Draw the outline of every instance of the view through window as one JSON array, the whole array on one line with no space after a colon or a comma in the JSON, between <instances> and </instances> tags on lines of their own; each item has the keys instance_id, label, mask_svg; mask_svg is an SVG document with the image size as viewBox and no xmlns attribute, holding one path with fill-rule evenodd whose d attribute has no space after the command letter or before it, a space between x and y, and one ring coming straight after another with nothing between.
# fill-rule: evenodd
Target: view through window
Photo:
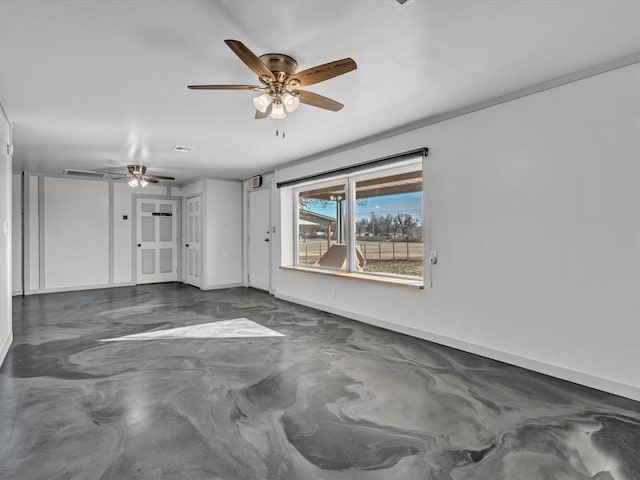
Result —
<instances>
[{"instance_id":1,"label":"view through window","mask_svg":"<svg viewBox=\"0 0 640 480\"><path fill-rule=\"evenodd\" d=\"M327 264L328 258L326 254L333 247L339 246L346 252L346 205L346 185L338 183L300 192L298 198L299 207L298 212L299 263L310 265L318 264L322 260L327 267L334 268L346 269L346 253L341 263L334 262Z\"/></svg>"},{"instance_id":2,"label":"view through window","mask_svg":"<svg viewBox=\"0 0 640 480\"><path fill-rule=\"evenodd\" d=\"M298 227L297 264L383 275L423 278L424 269L423 218L423 187L421 162L415 162L409 165L371 172L355 173L344 179L307 185L297 191L297 223Z\"/></svg>"}]
</instances>

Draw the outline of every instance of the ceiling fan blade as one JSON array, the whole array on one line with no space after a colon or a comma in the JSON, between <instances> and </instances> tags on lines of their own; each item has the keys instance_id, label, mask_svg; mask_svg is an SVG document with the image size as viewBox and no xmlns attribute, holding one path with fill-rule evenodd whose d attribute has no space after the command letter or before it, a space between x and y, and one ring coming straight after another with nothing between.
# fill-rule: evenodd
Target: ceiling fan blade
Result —
<instances>
[{"instance_id":1,"label":"ceiling fan blade","mask_svg":"<svg viewBox=\"0 0 640 480\"><path fill-rule=\"evenodd\" d=\"M260 90L261 87L253 85L188 85L188 89L199 90Z\"/></svg>"},{"instance_id":2,"label":"ceiling fan blade","mask_svg":"<svg viewBox=\"0 0 640 480\"><path fill-rule=\"evenodd\" d=\"M125 175L124 173L120 172L114 172L102 171L98 171L94 170L93 173L96 173L108 175Z\"/></svg>"},{"instance_id":3,"label":"ceiling fan blade","mask_svg":"<svg viewBox=\"0 0 640 480\"><path fill-rule=\"evenodd\" d=\"M147 178L158 179L171 180L175 180L175 177L158 175L148 175L144 177Z\"/></svg>"},{"instance_id":4,"label":"ceiling fan blade","mask_svg":"<svg viewBox=\"0 0 640 480\"><path fill-rule=\"evenodd\" d=\"M308 91L300 90L293 90L292 93L299 97L301 103L325 109L332 111L338 111L342 109L344 105L338 102L323 96Z\"/></svg>"},{"instance_id":5,"label":"ceiling fan blade","mask_svg":"<svg viewBox=\"0 0 640 480\"><path fill-rule=\"evenodd\" d=\"M227 39L225 42L242 61L255 73L260 77L265 77L274 81L276 80L273 74L261 60L247 47L241 41Z\"/></svg>"},{"instance_id":6,"label":"ceiling fan blade","mask_svg":"<svg viewBox=\"0 0 640 480\"><path fill-rule=\"evenodd\" d=\"M115 178L111 178L111 180L117 180L130 178L129 174L124 176L116 177Z\"/></svg>"},{"instance_id":7,"label":"ceiling fan blade","mask_svg":"<svg viewBox=\"0 0 640 480\"><path fill-rule=\"evenodd\" d=\"M159 183L159 180L156 179L151 176L146 176L146 175L142 177L142 179L150 183Z\"/></svg>"},{"instance_id":8,"label":"ceiling fan blade","mask_svg":"<svg viewBox=\"0 0 640 480\"><path fill-rule=\"evenodd\" d=\"M263 113L258 110L256 110L255 117L255 119L263 119L267 117L271 114L272 108L272 104L270 104L267 108L267 110Z\"/></svg>"},{"instance_id":9,"label":"ceiling fan blade","mask_svg":"<svg viewBox=\"0 0 640 480\"><path fill-rule=\"evenodd\" d=\"M343 58L345 59L338 60L307 69L301 72L294 74L288 82L290 86L306 86L321 82L329 79L349 72L356 69L357 66L354 60L350 58Z\"/></svg>"}]
</instances>

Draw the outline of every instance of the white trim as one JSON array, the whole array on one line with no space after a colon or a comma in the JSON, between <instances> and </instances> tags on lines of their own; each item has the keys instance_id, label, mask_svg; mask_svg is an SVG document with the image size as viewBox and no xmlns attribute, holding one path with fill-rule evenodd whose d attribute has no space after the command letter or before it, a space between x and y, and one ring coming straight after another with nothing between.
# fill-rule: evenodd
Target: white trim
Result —
<instances>
[{"instance_id":1,"label":"white trim","mask_svg":"<svg viewBox=\"0 0 640 480\"><path fill-rule=\"evenodd\" d=\"M134 285L132 284L123 284L111 285L107 283L102 284L86 285L63 287L46 288L41 288L36 291L29 291L25 292L25 296L50 293L55 293L75 291L90 290L108 288L116 286Z\"/></svg>"},{"instance_id":2,"label":"white trim","mask_svg":"<svg viewBox=\"0 0 640 480\"><path fill-rule=\"evenodd\" d=\"M12 296L20 296L24 293L23 292L22 290L15 290L17 291L12 291Z\"/></svg>"},{"instance_id":3,"label":"white trim","mask_svg":"<svg viewBox=\"0 0 640 480\"><path fill-rule=\"evenodd\" d=\"M211 290L215 290L226 289L230 288L243 287L243 282L238 282L234 283L224 284L219 284L207 286L200 289L206 291ZM199 288L197 287L192 285L184 282L186 285L190 285L194 287L195 288Z\"/></svg>"},{"instance_id":4,"label":"white trim","mask_svg":"<svg viewBox=\"0 0 640 480\"><path fill-rule=\"evenodd\" d=\"M10 331L8 336L0 348L0 367L1 367L5 359L13 341L13 333L14 332Z\"/></svg>"},{"instance_id":5,"label":"white trim","mask_svg":"<svg viewBox=\"0 0 640 480\"><path fill-rule=\"evenodd\" d=\"M467 352L548 375L557 378L638 401L640 401L640 386L631 385L600 377L587 373L525 357L520 355L495 349L418 329L381 319L366 316L358 313L277 293L276 298L302 305L345 317L368 324Z\"/></svg>"}]
</instances>

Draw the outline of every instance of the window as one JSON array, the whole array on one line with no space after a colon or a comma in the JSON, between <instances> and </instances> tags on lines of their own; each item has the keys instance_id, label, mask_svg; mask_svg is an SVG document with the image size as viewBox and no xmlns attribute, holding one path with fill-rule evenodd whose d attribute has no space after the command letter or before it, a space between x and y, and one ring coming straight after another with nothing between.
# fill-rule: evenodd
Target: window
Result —
<instances>
[{"instance_id":1,"label":"window","mask_svg":"<svg viewBox=\"0 0 640 480\"><path fill-rule=\"evenodd\" d=\"M412 280L422 279L424 274L423 210L422 156L389 166L372 169L361 169L333 179L306 183L295 189L296 228L297 238L294 257L296 265L341 271L408 278Z\"/></svg>"},{"instance_id":2,"label":"window","mask_svg":"<svg viewBox=\"0 0 640 480\"><path fill-rule=\"evenodd\" d=\"M298 264L315 265L322 260L324 266L346 269L346 261L339 264L330 261L326 254L332 246L345 246L346 232L346 187L346 183L335 183L327 185L318 186L298 192Z\"/></svg>"}]
</instances>

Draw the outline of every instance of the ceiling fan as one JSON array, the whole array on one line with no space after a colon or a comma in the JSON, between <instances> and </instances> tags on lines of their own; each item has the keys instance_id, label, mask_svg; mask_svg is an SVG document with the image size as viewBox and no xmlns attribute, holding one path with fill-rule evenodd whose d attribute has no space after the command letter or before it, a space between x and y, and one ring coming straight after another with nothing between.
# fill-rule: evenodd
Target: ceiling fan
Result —
<instances>
[{"instance_id":1,"label":"ceiling fan","mask_svg":"<svg viewBox=\"0 0 640 480\"><path fill-rule=\"evenodd\" d=\"M292 112L296 110L300 103L333 111L339 111L344 105L326 97L304 90L299 90L298 87L304 87L330 79L349 72L357 68L355 61L349 57L313 67L296 73L298 65L295 59L285 54L273 53L257 56L240 41L227 39L225 43L258 77L261 86L255 85L189 85L188 89L201 90L246 90L263 93L253 99L256 109L255 118L260 120L269 116L275 119L282 119L286 117L286 112Z\"/></svg>"},{"instance_id":2,"label":"ceiling fan","mask_svg":"<svg viewBox=\"0 0 640 480\"><path fill-rule=\"evenodd\" d=\"M127 165L128 173L123 173L122 176L111 178L114 180L129 178L128 184L133 187L141 186L142 188L146 187L148 183L157 183L161 180L175 180L175 178L170 176L154 175L147 175L146 173L147 167L143 165ZM101 173L109 175L121 175L113 172L95 172L97 173Z\"/></svg>"}]
</instances>

